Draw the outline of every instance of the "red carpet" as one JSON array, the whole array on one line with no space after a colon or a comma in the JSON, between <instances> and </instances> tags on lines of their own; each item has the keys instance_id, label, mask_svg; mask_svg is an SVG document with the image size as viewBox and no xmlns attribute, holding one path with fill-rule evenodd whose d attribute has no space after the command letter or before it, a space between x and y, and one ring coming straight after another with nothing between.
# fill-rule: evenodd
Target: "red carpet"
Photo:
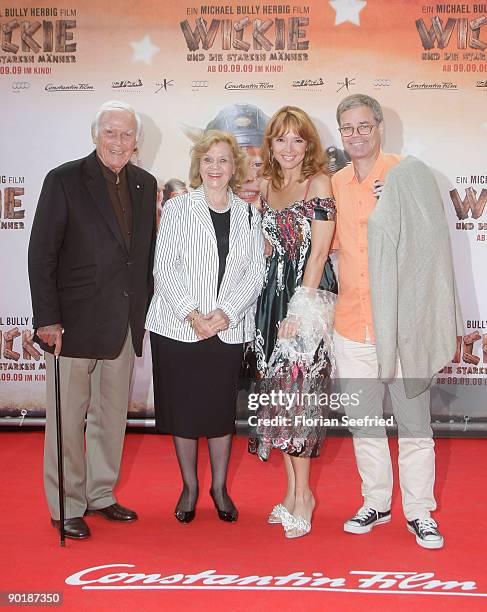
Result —
<instances>
[{"instance_id":1,"label":"red carpet","mask_svg":"<svg viewBox=\"0 0 487 612\"><path fill-rule=\"evenodd\" d=\"M121 526L97 516L88 518L93 538L79 542L68 540L63 550L50 523L42 487L42 432L20 432L0 432L0 458L3 519L0 535L1 591L34 592L63 592L62 610L128 610L132 611L209 609L213 610L362 610L370 607L379 610L487 610L487 577L485 573L487 484L486 440L437 440L437 496L440 507L436 515L446 541L444 550L430 551L419 548L406 528L397 493L394 498L392 522L360 537L343 533L342 524L360 505L359 486L350 439L329 438L322 457L313 463L313 487L318 499L311 535L292 541L285 539L281 526L267 526L265 519L273 504L279 501L285 483L278 452L267 466L245 453L246 439L236 438L231 467L230 491L240 510L240 519L235 525L219 522L208 494L210 472L205 442L200 446L200 472L201 494L194 523L180 526L172 514L179 492L179 475L170 439L148 434L127 434L122 475L117 493L120 502L139 511L139 522ZM85 569L114 564L118 566L94 570L80 578L89 584L66 584L66 578ZM140 574L135 579L113 574ZM390 442L395 456L396 443Z\"/></svg>"}]
</instances>

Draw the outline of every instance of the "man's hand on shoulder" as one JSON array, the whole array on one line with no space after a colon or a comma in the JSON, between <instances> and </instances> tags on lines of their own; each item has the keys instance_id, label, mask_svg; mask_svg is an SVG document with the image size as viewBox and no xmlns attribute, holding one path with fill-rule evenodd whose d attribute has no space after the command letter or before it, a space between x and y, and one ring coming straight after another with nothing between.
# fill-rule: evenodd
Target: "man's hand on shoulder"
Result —
<instances>
[{"instance_id":1,"label":"man's hand on shoulder","mask_svg":"<svg viewBox=\"0 0 487 612\"><path fill-rule=\"evenodd\" d=\"M379 198L383 190L384 185L384 181L376 180L375 180L373 184L373 193L376 198Z\"/></svg>"},{"instance_id":2,"label":"man's hand on shoulder","mask_svg":"<svg viewBox=\"0 0 487 612\"><path fill-rule=\"evenodd\" d=\"M58 323L51 325L37 328L36 333L39 338L46 344L49 346L54 346L55 348L54 352L58 356L60 355L62 346L62 339L63 329L61 324Z\"/></svg>"}]
</instances>

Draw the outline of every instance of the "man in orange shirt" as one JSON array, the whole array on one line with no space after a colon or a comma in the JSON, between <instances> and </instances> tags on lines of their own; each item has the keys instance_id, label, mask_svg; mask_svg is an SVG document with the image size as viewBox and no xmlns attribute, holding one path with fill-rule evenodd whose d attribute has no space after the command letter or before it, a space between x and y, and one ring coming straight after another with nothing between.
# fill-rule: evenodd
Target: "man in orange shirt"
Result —
<instances>
[{"instance_id":1,"label":"man in orange shirt","mask_svg":"<svg viewBox=\"0 0 487 612\"><path fill-rule=\"evenodd\" d=\"M360 389L360 404L346 407L347 418L358 420L349 424L353 437L355 455L362 482L363 505L355 515L344 523L344 531L356 534L368 533L376 525L389 522L391 518L390 508L393 482L391 460L385 427L379 423L383 416L382 404L385 385L379 380L369 284L368 257L368 218L374 209L389 169L402 161L400 156L381 152L381 140L384 129L382 108L376 99L361 94L346 97L337 107L337 119L344 149L350 156L352 163L334 175L332 182L337 208L336 238L335 245L339 250L339 292L335 318L335 344L337 368L343 387ZM388 385L399 433L399 470L404 513L406 517L408 530L414 533L418 544L426 548L442 548L443 538L429 513L437 508L433 493L435 469L435 459L429 408L429 390L412 399L407 399L401 377L401 365L398 357L396 376Z\"/></svg>"}]
</instances>

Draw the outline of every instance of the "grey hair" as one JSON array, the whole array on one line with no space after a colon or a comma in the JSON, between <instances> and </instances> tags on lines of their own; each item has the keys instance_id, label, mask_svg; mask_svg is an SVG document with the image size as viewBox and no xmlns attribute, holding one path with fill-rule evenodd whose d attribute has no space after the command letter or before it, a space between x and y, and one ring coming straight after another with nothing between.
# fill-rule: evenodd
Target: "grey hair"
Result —
<instances>
[{"instance_id":1,"label":"grey hair","mask_svg":"<svg viewBox=\"0 0 487 612\"><path fill-rule=\"evenodd\" d=\"M364 94L353 94L343 99L338 105L336 113L336 118L339 125L341 116L344 112L356 107L365 106L371 109L375 120L378 124L383 121L383 112L380 103L374 98Z\"/></svg>"},{"instance_id":2,"label":"grey hair","mask_svg":"<svg viewBox=\"0 0 487 612\"><path fill-rule=\"evenodd\" d=\"M187 193L187 187L185 182L181 180L176 178L172 178L167 181L164 186L162 192L162 198L164 202L168 200L175 191L180 191L185 190Z\"/></svg>"},{"instance_id":3,"label":"grey hair","mask_svg":"<svg viewBox=\"0 0 487 612\"><path fill-rule=\"evenodd\" d=\"M140 117L133 107L128 104L127 103L115 100L105 102L101 105L92 122L91 127L92 132L95 137L98 137L99 124L102 114L106 112L117 111L125 111L133 115L136 122L136 141L138 141L142 130L142 125Z\"/></svg>"}]
</instances>

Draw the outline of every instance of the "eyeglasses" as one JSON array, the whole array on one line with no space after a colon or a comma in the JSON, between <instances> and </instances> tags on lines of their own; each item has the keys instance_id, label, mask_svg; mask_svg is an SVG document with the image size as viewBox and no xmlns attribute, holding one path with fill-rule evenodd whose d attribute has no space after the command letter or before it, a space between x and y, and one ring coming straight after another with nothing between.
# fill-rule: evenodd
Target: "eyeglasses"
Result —
<instances>
[{"instance_id":1,"label":"eyeglasses","mask_svg":"<svg viewBox=\"0 0 487 612\"><path fill-rule=\"evenodd\" d=\"M361 124L356 127L352 126L348 126L340 127L339 131L343 137L351 137L356 130L358 134L363 136L368 135L372 132L373 128L377 126L377 124Z\"/></svg>"}]
</instances>

